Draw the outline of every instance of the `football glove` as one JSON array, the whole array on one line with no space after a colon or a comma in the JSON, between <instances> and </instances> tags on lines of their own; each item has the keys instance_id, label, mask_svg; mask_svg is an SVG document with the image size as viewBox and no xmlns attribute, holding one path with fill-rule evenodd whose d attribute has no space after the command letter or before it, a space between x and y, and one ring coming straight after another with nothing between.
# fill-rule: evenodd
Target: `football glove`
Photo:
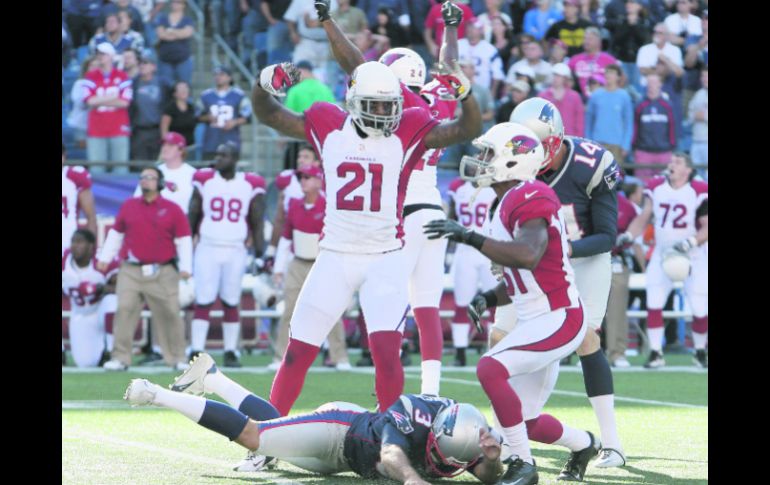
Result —
<instances>
[{"instance_id":1,"label":"football glove","mask_svg":"<svg viewBox=\"0 0 770 485\"><path fill-rule=\"evenodd\" d=\"M678 242L672 247L677 251L686 254L693 248L697 246L697 239L693 236Z\"/></svg>"},{"instance_id":2,"label":"football glove","mask_svg":"<svg viewBox=\"0 0 770 485\"><path fill-rule=\"evenodd\" d=\"M456 62L451 62L451 65L443 63L438 64L432 73L433 77L447 89L448 93L440 96L440 99L447 101L463 101L471 92L471 81L465 75L459 67Z\"/></svg>"},{"instance_id":3,"label":"football glove","mask_svg":"<svg viewBox=\"0 0 770 485\"><path fill-rule=\"evenodd\" d=\"M315 0L314 4L317 15L320 22L330 19L330 0Z\"/></svg>"},{"instance_id":4,"label":"football glove","mask_svg":"<svg viewBox=\"0 0 770 485\"><path fill-rule=\"evenodd\" d=\"M483 294L479 293L473 298L468 307L467 310L468 315L479 333L483 332L481 321L482 316L487 308L487 304L486 299Z\"/></svg>"},{"instance_id":5,"label":"football glove","mask_svg":"<svg viewBox=\"0 0 770 485\"><path fill-rule=\"evenodd\" d=\"M455 4L448 0L443 3L441 10L441 13L446 26L450 26L457 27L461 23L463 16L463 11Z\"/></svg>"},{"instance_id":6,"label":"football glove","mask_svg":"<svg viewBox=\"0 0 770 485\"><path fill-rule=\"evenodd\" d=\"M260 74L259 84L263 89L272 95L281 97L286 96L286 90L299 82L299 70L292 64L288 62L271 65L263 69Z\"/></svg>"},{"instance_id":7,"label":"football glove","mask_svg":"<svg viewBox=\"0 0 770 485\"><path fill-rule=\"evenodd\" d=\"M438 219L429 222L423 226L425 235L428 235L428 239L437 239L441 237L445 237L450 240L470 245L480 250L483 244L485 237L463 226L456 221L449 219Z\"/></svg>"}]
</instances>

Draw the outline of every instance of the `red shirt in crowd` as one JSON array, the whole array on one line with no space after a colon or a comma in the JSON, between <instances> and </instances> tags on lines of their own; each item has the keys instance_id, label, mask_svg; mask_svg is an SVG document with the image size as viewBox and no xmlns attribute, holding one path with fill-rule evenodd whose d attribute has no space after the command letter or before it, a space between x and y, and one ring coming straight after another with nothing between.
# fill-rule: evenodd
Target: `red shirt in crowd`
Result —
<instances>
[{"instance_id":1,"label":"red shirt in crowd","mask_svg":"<svg viewBox=\"0 0 770 485\"><path fill-rule=\"evenodd\" d=\"M105 106L90 108L88 114L87 137L104 138L130 135L130 125L128 107L124 108ZM85 77L85 95L84 102L95 96L114 96L129 102L133 98L132 82L124 71L114 68L107 76L99 69L89 71Z\"/></svg>"},{"instance_id":2,"label":"red shirt in crowd","mask_svg":"<svg viewBox=\"0 0 770 485\"><path fill-rule=\"evenodd\" d=\"M125 235L120 255L121 259L147 264L155 263L159 264L168 262L177 256L174 240L181 237L190 236L191 232L188 220L178 204L159 196L153 201L148 203L141 197L130 198L122 205L117 216L113 229Z\"/></svg>"}]
</instances>

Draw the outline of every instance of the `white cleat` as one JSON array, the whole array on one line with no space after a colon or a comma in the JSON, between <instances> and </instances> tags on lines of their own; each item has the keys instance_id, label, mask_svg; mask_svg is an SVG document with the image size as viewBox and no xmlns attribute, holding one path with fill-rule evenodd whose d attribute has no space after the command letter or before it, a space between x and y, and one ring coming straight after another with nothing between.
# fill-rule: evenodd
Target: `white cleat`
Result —
<instances>
[{"instance_id":1,"label":"white cleat","mask_svg":"<svg viewBox=\"0 0 770 485\"><path fill-rule=\"evenodd\" d=\"M153 404L158 386L145 379L141 379L137 378L132 380L125 392L123 398L130 403L132 407L147 405Z\"/></svg>"},{"instance_id":2,"label":"white cleat","mask_svg":"<svg viewBox=\"0 0 770 485\"><path fill-rule=\"evenodd\" d=\"M234 471L245 472L257 472L261 471L270 465L270 468L274 467L275 459L268 460L268 456L260 455L253 451L249 451L245 459L236 465L233 469Z\"/></svg>"},{"instance_id":3,"label":"white cleat","mask_svg":"<svg viewBox=\"0 0 770 485\"><path fill-rule=\"evenodd\" d=\"M205 391L204 381L206 376L217 371L217 367L212 357L206 353L201 353L193 359L188 369L175 380L169 387L173 391L200 396L204 395Z\"/></svg>"},{"instance_id":4,"label":"white cleat","mask_svg":"<svg viewBox=\"0 0 770 485\"><path fill-rule=\"evenodd\" d=\"M280 368L281 362L279 361L274 361L269 364L268 363L267 369L271 371L276 371Z\"/></svg>"},{"instance_id":5,"label":"white cleat","mask_svg":"<svg viewBox=\"0 0 770 485\"><path fill-rule=\"evenodd\" d=\"M601 468L621 467L625 465L626 461L625 457L621 451L613 448L602 448L593 464L594 467Z\"/></svg>"},{"instance_id":6,"label":"white cleat","mask_svg":"<svg viewBox=\"0 0 770 485\"><path fill-rule=\"evenodd\" d=\"M351 371L352 367L350 363L348 362L340 362L336 364L336 370L341 371Z\"/></svg>"},{"instance_id":7,"label":"white cleat","mask_svg":"<svg viewBox=\"0 0 770 485\"><path fill-rule=\"evenodd\" d=\"M628 360L624 357L619 357L612 363L612 367L619 368L627 368L631 367L631 365Z\"/></svg>"}]
</instances>

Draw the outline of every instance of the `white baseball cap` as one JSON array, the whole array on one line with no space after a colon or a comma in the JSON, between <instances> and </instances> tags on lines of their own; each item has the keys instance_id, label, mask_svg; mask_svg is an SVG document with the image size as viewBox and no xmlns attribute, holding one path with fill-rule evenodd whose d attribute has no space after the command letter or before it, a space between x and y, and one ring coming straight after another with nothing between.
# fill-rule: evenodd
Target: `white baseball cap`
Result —
<instances>
[{"instance_id":1,"label":"white baseball cap","mask_svg":"<svg viewBox=\"0 0 770 485\"><path fill-rule=\"evenodd\" d=\"M108 54L112 56L116 56L116 52L115 49L113 45L107 42L103 42L99 44L98 44L96 48L96 51L100 53Z\"/></svg>"},{"instance_id":2,"label":"white baseball cap","mask_svg":"<svg viewBox=\"0 0 770 485\"><path fill-rule=\"evenodd\" d=\"M564 77L571 78L572 76L570 68L564 63L556 63L552 68L552 74L559 75Z\"/></svg>"}]
</instances>

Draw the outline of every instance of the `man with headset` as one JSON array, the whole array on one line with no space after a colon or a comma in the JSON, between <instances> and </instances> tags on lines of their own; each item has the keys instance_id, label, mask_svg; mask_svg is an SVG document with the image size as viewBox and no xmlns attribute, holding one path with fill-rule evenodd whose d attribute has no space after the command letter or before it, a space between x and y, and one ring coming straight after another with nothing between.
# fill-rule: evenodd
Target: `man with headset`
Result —
<instances>
[{"instance_id":1,"label":"man with headset","mask_svg":"<svg viewBox=\"0 0 770 485\"><path fill-rule=\"evenodd\" d=\"M111 360L104 364L105 370L126 370L131 363L133 333L143 305L143 300L147 302L154 319L158 322L158 342L163 350L165 362L179 371L186 369L184 326L180 316L178 292L179 278L188 279L192 274L192 242L189 222L179 205L161 196L164 185L163 173L157 167L148 167L142 170L140 177L141 196L128 199L121 207L99 255L97 267L101 270L119 253L122 263L118 275L116 292L118 301L114 330L114 348Z\"/></svg>"}]
</instances>

